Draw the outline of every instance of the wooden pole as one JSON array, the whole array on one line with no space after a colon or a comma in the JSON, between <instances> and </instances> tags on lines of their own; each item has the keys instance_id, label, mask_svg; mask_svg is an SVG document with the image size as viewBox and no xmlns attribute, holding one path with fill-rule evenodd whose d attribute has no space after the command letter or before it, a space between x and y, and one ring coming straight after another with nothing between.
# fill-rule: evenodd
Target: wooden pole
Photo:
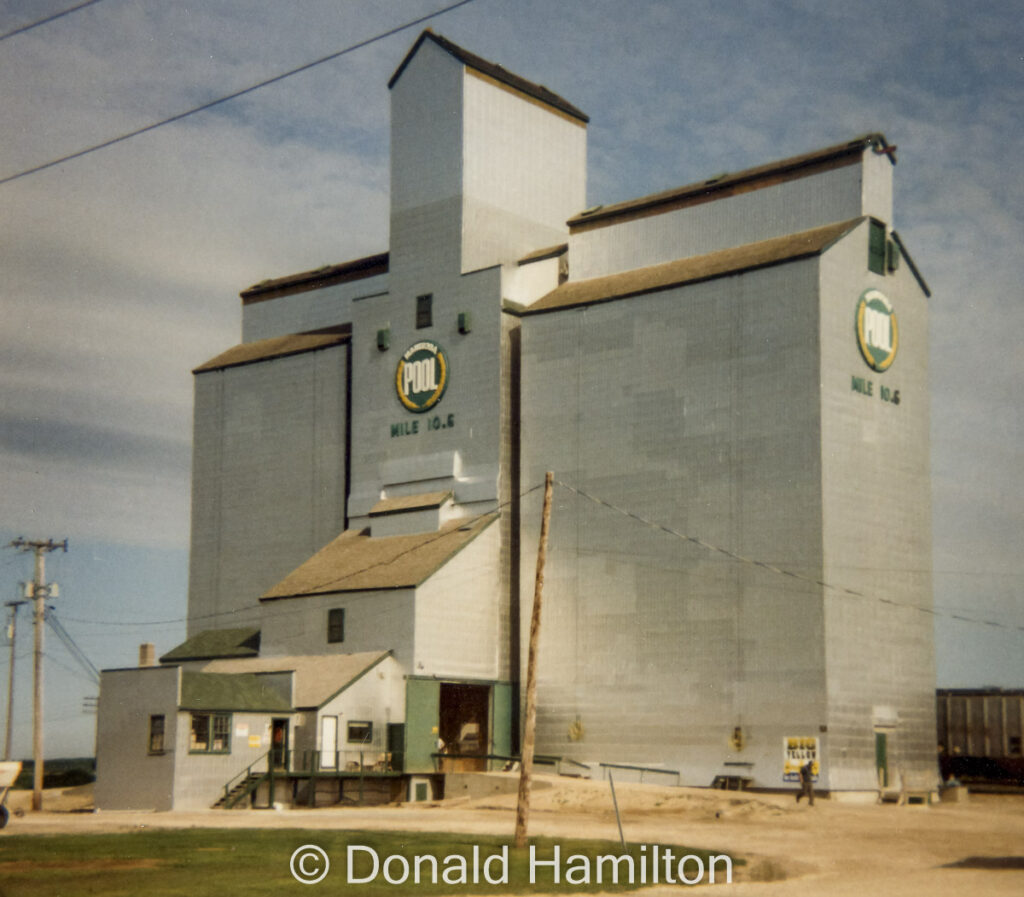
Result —
<instances>
[{"instance_id":1,"label":"wooden pole","mask_svg":"<svg viewBox=\"0 0 1024 897\"><path fill-rule=\"evenodd\" d=\"M35 551L35 565L33 585L34 615L34 654L33 735L33 786L32 809L40 812L43 808L44 753L43 712L43 674L45 602L47 595L45 580L45 564L44 551L37 547Z\"/></svg>"},{"instance_id":2,"label":"wooden pole","mask_svg":"<svg viewBox=\"0 0 1024 897\"><path fill-rule=\"evenodd\" d=\"M535 742L537 663L542 602L542 595L553 486L553 472L546 473L542 518L535 581L535 589L529 637L524 728L514 845L517 849L526 847L529 811L531 778Z\"/></svg>"},{"instance_id":3,"label":"wooden pole","mask_svg":"<svg viewBox=\"0 0 1024 897\"><path fill-rule=\"evenodd\" d=\"M35 557L32 597L34 604L34 643L33 722L33 788L32 807L35 812L43 809L44 752L43 747L43 631L45 619L46 603L51 594L52 585L45 582L45 554L60 548L67 553L67 540L58 543L51 540L26 540L20 537L10 543L9 547L27 551L31 549Z\"/></svg>"},{"instance_id":4,"label":"wooden pole","mask_svg":"<svg viewBox=\"0 0 1024 897\"><path fill-rule=\"evenodd\" d=\"M19 600L9 602L5 605L11 609L10 626L10 647L9 670L7 716L5 735L5 742L3 760L9 762L12 745L13 709L15 689L14 685L17 623L17 615L19 607L27 602Z\"/></svg>"}]
</instances>

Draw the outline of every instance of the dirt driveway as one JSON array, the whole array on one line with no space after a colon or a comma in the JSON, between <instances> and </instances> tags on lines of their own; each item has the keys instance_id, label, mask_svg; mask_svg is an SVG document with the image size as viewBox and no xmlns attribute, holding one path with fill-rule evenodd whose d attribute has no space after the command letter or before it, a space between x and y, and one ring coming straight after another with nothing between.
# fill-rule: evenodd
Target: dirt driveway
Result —
<instances>
[{"instance_id":1,"label":"dirt driveway","mask_svg":"<svg viewBox=\"0 0 1024 897\"><path fill-rule=\"evenodd\" d=\"M780 795L750 795L694 789L619 784L617 791L627 841L673 843L730 852L748 858L748 866L726 892L737 896L762 895L785 897L864 897L868 895L950 897L975 894L995 897L1024 894L1024 796L973 796L968 803L927 806L852 805L820 800L811 808ZM90 788L46 794L46 811L15 816L3 835L120 831L140 828L247 827L411 830L511 834L514 824L514 795L504 793L476 799L462 798L430 804L361 808L272 811L214 811L159 813L126 811L81 812L91 805ZM607 783L539 778L531 816L530 834L617 839L618 834ZM14 792L7 803L14 810L30 807L30 794ZM674 887L656 886L642 891L651 897L680 892Z\"/></svg>"}]
</instances>

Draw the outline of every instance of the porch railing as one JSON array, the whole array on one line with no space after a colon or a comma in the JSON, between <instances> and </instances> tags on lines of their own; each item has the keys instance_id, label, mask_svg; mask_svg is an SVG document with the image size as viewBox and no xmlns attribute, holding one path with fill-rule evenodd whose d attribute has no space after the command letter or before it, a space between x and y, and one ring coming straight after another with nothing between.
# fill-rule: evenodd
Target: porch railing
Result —
<instances>
[{"instance_id":1,"label":"porch railing","mask_svg":"<svg viewBox=\"0 0 1024 897\"><path fill-rule=\"evenodd\" d=\"M255 760L224 784L223 807L229 809L246 797L271 773L273 765L269 759L272 751L268 751ZM259 765L266 763L266 768L257 773L253 772ZM245 788L238 788L244 784Z\"/></svg>"}]
</instances>

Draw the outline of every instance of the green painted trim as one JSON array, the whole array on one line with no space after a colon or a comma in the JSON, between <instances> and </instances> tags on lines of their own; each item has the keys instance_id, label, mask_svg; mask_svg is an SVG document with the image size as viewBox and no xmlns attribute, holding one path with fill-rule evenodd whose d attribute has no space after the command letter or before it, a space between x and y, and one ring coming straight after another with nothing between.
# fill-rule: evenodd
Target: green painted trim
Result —
<instances>
[{"instance_id":1,"label":"green painted trim","mask_svg":"<svg viewBox=\"0 0 1024 897\"><path fill-rule=\"evenodd\" d=\"M209 749L204 750L192 748L188 749L188 755L231 755L234 742L233 728L234 722L232 711L213 711L204 709L196 711L188 711L191 716L201 715L209 717L209 736L212 742L213 734L213 717L220 716L228 718L228 748L219 750ZM191 718L186 731L191 736Z\"/></svg>"},{"instance_id":2,"label":"green painted trim","mask_svg":"<svg viewBox=\"0 0 1024 897\"><path fill-rule=\"evenodd\" d=\"M406 773L435 773L433 755L438 749L437 742L438 736L441 681L423 677L406 680L406 711L404 755L404 769Z\"/></svg>"},{"instance_id":3,"label":"green painted trim","mask_svg":"<svg viewBox=\"0 0 1024 897\"><path fill-rule=\"evenodd\" d=\"M498 755L511 753L512 726L513 712L513 687L511 682L503 683L496 682L492 685L490 715L490 752Z\"/></svg>"}]
</instances>

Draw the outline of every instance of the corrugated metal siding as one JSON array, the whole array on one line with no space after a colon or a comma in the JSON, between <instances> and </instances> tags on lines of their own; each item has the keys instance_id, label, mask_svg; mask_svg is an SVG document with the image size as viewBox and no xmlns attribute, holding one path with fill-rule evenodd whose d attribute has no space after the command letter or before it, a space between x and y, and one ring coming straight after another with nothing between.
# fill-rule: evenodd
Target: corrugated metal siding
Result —
<instances>
[{"instance_id":1,"label":"corrugated metal siding","mask_svg":"<svg viewBox=\"0 0 1024 897\"><path fill-rule=\"evenodd\" d=\"M862 169L860 165L851 165L790 182L760 189L716 201L575 234L570 237L570 276L572 280L596 277L710 252L855 218L865 214L862 193ZM879 172L875 193L884 193L883 172Z\"/></svg>"},{"instance_id":2,"label":"corrugated metal siding","mask_svg":"<svg viewBox=\"0 0 1024 897\"><path fill-rule=\"evenodd\" d=\"M464 199L461 271L471 271L498 263L510 264L534 249L563 242L568 234L567 220L586 205L586 129L477 77L464 80Z\"/></svg>"},{"instance_id":3,"label":"corrugated metal siding","mask_svg":"<svg viewBox=\"0 0 1024 897\"><path fill-rule=\"evenodd\" d=\"M345 528L346 381L347 345L197 376L193 465L193 523L190 574L190 635L199 629L242 625L255 619L256 598Z\"/></svg>"},{"instance_id":4,"label":"corrugated metal siding","mask_svg":"<svg viewBox=\"0 0 1024 897\"><path fill-rule=\"evenodd\" d=\"M413 649L414 623L412 590L393 590L389 591L324 595L268 603L262 626L261 654L266 656L339 653L344 654L392 650L396 660L407 669L413 669ZM327 643L327 611L334 607L345 608L345 640L340 643Z\"/></svg>"},{"instance_id":5,"label":"corrugated metal siding","mask_svg":"<svg viewBox=\"0 0 1024 897\"><path fill-rule=\"evenodd\" d=\"M500 527L493 524L415 591L415 661L413 667L417 674L461 678L496 679L508 668L507 642L500 641L501 621L507 614L507 594L500 585Z\"/></svg>"},{"instance_id":6,"label":"corrugated metal siding","mask_svg":"<svg viewBox=\"0 0 1024 897\"><path fill-rule=\"evenodd\" d=\"M352 322L353 316L352 305L363 297L376 296L387 292L389 281L388 274L383 274L321 289L304 292L246 305L242 309L242 339L246 343L268 338L311 331Z\"/></svg>"},{"instance_id":7,"label":"corrugated metal siding","mask_svg":"<svg viewBox=\"0 0 1024 897\"><path fill-rule=\"evenodd\" d=\"M890 781L897 781L899 769L919 778L936 777L934 695L933 617L927 612L899 608L885 602L929 609L932 603L929 438L928 328L926 299L909 269L885 276L868 273L868 223L824 254L821 267L823 523L826 562L824 580L869 596L863 599L827 590L826 644L829 684L829 763L835 788L873 788L874 726L895 726L887 730ZM853 325L856 300L869 285L880 289L891 299L900 325L900 344L895 363L883 374L872 371L861 357ZM867 396L852 389L853 376L873 381L873 395ZM900 404L881 401L881 387L900 392Z\"/></svg>"},{"instance_id":8,"label":"corrugated metal siding","mask_svg":"<svg viewBox=\"0 0 1024 897\"><path fill-rule=\"evenodd\" d=\"M544 469L632 512L729 549L814 576L821 566L816 264L811 260L633 300L523 319L523 489L541 480ZM708 785L726 762L751 762L759 784L781 785L783 735L816 734L826 715L820 588L744 565L644 526L560 489L556 492L545 586L538 749L591 760L666 764L684 771L684 781ZM523 504L523 584L532 583L540 500L535 494ZM737 724L747 732L744 752L733 752L728 739ZM578 718L585 735L569 743L567 732ZM524 632L531 599L524 584Z\"/></svg>"}]
</instances>

